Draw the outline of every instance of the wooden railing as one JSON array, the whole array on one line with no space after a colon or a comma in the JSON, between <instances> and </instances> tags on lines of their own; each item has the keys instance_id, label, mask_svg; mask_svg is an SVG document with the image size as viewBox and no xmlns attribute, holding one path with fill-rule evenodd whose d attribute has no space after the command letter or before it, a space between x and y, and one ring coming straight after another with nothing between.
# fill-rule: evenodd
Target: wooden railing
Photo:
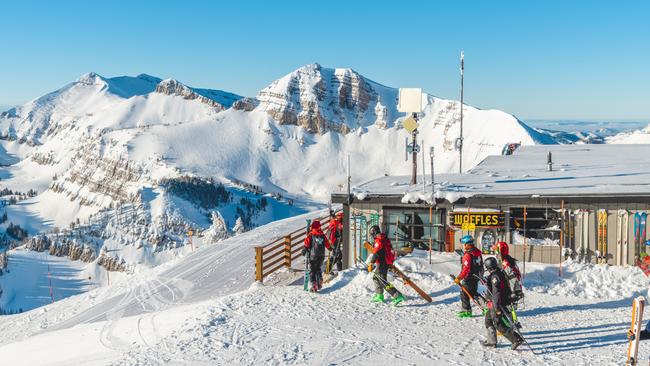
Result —
<instances>
[{"instance_id":1,"label":"wooden railing","mask_svg":"<svg viewBox=\"0 0 650 366\"><path fill-rule=\"evenodd\" d=\"M306 222L305 226L293 232L279 238L265 245L255 247L255 260L256 264L255 277L256 281L263 282L264 278L284 267L291 268L293 262L300 257L306 235ZM329 220L329 216L325 216L314 219L320 221L324 231L327 231Z\"/></svg>"}]
</instances>

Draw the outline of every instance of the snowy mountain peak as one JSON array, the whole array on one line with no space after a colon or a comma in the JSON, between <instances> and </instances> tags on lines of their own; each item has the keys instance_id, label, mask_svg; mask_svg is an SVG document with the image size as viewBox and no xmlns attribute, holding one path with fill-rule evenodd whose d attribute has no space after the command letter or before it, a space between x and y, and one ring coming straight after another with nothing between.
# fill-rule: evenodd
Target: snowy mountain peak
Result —
<instances>
[{"instance_id":1,"label":"snowy mountain peak","mask_svg":"<svg viewBox=\"0 0 650 366\"><path fill-rule=\"evenodd\" d=\"M266 112L270 117L281 124L302 126L308 131L322 134L331 130L344 133L354 129L375 125L381 128L391 127L392 122L401 115L396 111L394 102L398 91L373 82L349 68L326 68L317 63L303 66L276 80L260 91L254 99L248 98L234 105L235 109L250 110L255 109Z\"/></svg>"},{"instance_id":2,"label":"snowy mountain peak","mask_svg":"<svg viewBox=\"0 0 650 366\"><path fill-rule=\"evenodd\" d=\"M85 85L107 85L107 80L98 74L94 72L89 72L82 75L78 78L77 83Z\"/></svg>"}]
</instances>

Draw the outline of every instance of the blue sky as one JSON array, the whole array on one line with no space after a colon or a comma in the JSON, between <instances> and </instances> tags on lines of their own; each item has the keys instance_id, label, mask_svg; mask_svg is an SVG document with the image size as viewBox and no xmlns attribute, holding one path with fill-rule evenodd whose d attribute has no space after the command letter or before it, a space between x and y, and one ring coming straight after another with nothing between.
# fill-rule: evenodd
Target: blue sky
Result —
<instances>
[{"instance_id":1,"label":"blue sky","mask_svg":"<svg viewBox=\"0 0 650 366\"><path fill-rule=\"evenodd\" d=\"M435 95L448 98L458 98L458 55L463 48L466 55L466 102L482 108L498 108L527 119L650 120L650 2L641 1L324 1L16 1L0 1L0 106L19 104L60 87L89 71L111 76L146 73L164 78L173 77L191 86L222 89L245 95L252 95L275 79L307 63L318 62L327 67L351 67L373 80L389 86L418 86Z\"/></svg>"}]
</instances>

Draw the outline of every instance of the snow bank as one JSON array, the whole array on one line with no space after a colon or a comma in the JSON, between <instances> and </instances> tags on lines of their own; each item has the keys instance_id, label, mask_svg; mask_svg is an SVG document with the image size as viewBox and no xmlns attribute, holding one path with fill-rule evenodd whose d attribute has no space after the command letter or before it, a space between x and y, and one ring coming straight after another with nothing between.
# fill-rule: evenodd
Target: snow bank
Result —
<instances>
[{"instance_id":1,"label":"snow bank","mask_svg":"<svg viewBox=\"0 0 650 366\"><path fill-rule=\"evenodd\" d=\"M540 239L534 238L530 238L526 237L526 245L543 246L559 246L559 239L554 240L549 238ZM515 244L522 245L524 244L524 236L518 232L514 232L513 238Z\"/></svg>"},{"instance_id":2,"label":"snow bank","mask_svg":"<svg viewBox=\"0 0 650 366\"><path fill-rule=\"evenodd\" d=\"M524 285L527 290L536 292L565 297L569 296L590 299L617 299L633 297L639 294L645 295L648 288L648 278L636 267L618 267L606 265L586 264L569 260L564 262L563 277L559 278L557 266L547 266L535 265L536 270L526 274Z\"/></svg>"}]
</instances>

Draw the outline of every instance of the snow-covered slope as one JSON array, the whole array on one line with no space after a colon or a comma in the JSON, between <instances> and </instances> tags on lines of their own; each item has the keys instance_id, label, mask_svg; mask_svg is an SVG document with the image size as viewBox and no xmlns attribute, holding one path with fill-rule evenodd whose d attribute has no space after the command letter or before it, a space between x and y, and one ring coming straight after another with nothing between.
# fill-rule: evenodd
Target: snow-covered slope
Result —
<instances>
[{"instance_id":1,"label":"snow-covered slope","mask_svg":"<svg viewBox=\"0 0 650 366\"><path fill-rule=\"evenodd\" d=\"M650 124L644 128L636 130L629 132L623 132L616 135L612 136L607 139L607 143L616 144L650 144Z\"/></svg>"},{"instance_id":2,"label":"snow-covered slope","mask_svg":"<svg viewBox=\"0 0 650 366\"><path fill-rule=\"evenodd\" d=\"M577 365L618 364L625 358L630 299L646 292L648 280L639 269L568 262L562 277L557 277L557 266L529 263L527 267L525 308L518 309L518 316L523 326L523 333L537 354L523 348L516 352L508 351L501 336L497 350L480 346L485 334L483 316L460 320L455 315L459 308L458 289L447 275L458 273L460 265L457 254L434 253L431 265L426 252L417 250L411 255L397 259L397 266L408 272L416 283L434 299L427 304L412 290L395 279L390 280L408 297L401 307L369 303L373 290L372 275L361 269L350 269L337 276L318 294L304 293L301 281L286 281L274 286L253 284L252 242L270 240L280 234L302 226L305 217L296 217L256 229L213 246L198 244L199 248L152 270L143 271L125 280L49 305L38 311L6 317L0 324L0 353L11 365L106 365L144 365L174 363L201 364L239 363L280 365L293 364L381 364L402 365L425 364ZM650 344L641 342L641 357L650 353ZM303 274L286 272L289 277L300 278Z\"/></svg>"}]
</instances>

